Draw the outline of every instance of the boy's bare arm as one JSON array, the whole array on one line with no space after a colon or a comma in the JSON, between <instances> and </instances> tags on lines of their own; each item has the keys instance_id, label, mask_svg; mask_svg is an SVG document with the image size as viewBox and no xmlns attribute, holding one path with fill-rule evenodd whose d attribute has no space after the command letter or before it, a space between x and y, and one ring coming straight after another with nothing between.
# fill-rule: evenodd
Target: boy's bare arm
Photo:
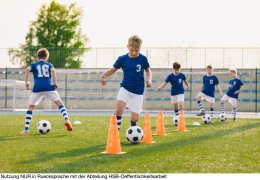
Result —
<instances>
[{"instance_id":1,"label":"boy's bare arm","mask_svg":"<svg viewBox=\"0 0 260 180\"><path fill-rule=\"evenodd\" d=\"M223 94L223 93L221 88L219 84L217 86L221 96L222 98Z\"/></svg>"},{"instance_id":2,"label":"boy's bare arm","mask_svg":"<svg viewBox=\"0 0 260 180\"><path fill-rule=\"evenodd\" d=\"M167 85L167 82L162 83L157 89L157 93L158 92Z\"/></svg>"},{"instance_id":3,"label":"boy's bare arm","mask_svg":"<svg viewBox=\"0 0 260 180\"><path fill-rule=\"evenodd\" d=\"M204 88L204 85L202 85L202 88L201 86L200 90L201 92Z\"/></svg>"},{"instance_id":4,"label":"boy's bare arm","mask_svg":"<svg viewBox=\"0 0 260 180\"><path fill-rule=\"evenodd\" d=\"M58 88L57 79L56 71L53 67L51 70L52 81L55 88L56 90Z\"/></svg>"},{"instance_id":5,"label":"boy's bare arm","mask_svg":"<svg viewBox=\"0 0 260 180\"><path fill-rule=\"evenodd\" d=\"M146 74L146 87L148 87L148 88L152 87L152 73L150 68L146 69L145 68Z\"/></svg>"},{"instance_id":6,"label":"boy's bare arm","mask_svg":"<svg viewBox=\"0 0 260 180\"><path fill-rule=\"evenodd\" d=\"M113 67L114 68L109 69L103 73L101 75L100 80L101 78L101 83L103 86L106 85L106 77L110 76L116 72L117 70L117 69Z\"/></svg>"},{"instance_id":7,"label":"boy's bare arm","mask_svg":"<svg viewBox=\"0 0 260 180\"><path fill-rule=\"evenodd\" d=\"M27 90L30 90L30 86L29 77L31 68L29 67L27 67L25 71L25 86Z\"/></svg>"},{"instance_id":8,"label":"boy's bare arm","mask_svg":"<svg viewBox=\"0 0 260 180\"><path fill-rule=\"evenodd\" d=\"M189 89L189 84L186 78L184 81L184 82L186 86L187 89Z\"/></svg>"},{"instance_id":9,"label":"boy's bare arm","mask_svg":"<svg viewBox=\"0 0 260 180\"><path fill-rule=\"evenodd\" d=\"M242 85L239 90L235 91L234 94L238 94L243 88L243 85Z\"/></svg>"}]
</instances>

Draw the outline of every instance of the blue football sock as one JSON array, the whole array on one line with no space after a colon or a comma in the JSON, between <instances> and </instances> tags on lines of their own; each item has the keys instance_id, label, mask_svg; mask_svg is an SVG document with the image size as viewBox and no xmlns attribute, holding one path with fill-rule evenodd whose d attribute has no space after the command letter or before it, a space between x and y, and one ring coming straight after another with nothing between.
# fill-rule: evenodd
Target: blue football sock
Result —
<instances>
[{"instance_id":1,"label":"blue football sock","mask_svg":"<svg viewBox=\"0 0 260 180\"><path fill-rule=\"evenodd\" d=\"M200 112L205 112L205 110L201 101L199 100L198 102L197 100L197 104L200 110Z\"/></svg>"},{"instance_id":2,"label":"blue football sock","mask_svg":"<svg viewBox=\"0 0 260 180\"><path fill-rule=\"evenodd\" d=\"M26 113L25 127L24 129L25 131L29 131L30 124L32 117L32 111L30 110L29 109Z\"/></svg>"},{"instance_id":3,"label":"blue football sock","mask_svg":"<svg viewBox=\"0 0 260 180\"><path fill-rule=\"evenodd\" d=\"M224 103L221 103L221 113L225 113L225 108Z\"/></svg>"},{"instance_id":4,"label":"blue football sock","mask_svg":"<svg viewBox=\"0 0 260 180\"><path fill-rule=\"evenodd\" d=\"M214 109L212 108L210 108L210 116L213 117L214 111Z\"/></svg>"},{"instance_id":5,"label":"blue football sock","mask_svg":"<svg viewBox=\"0 0 260 180\"><path fill-rule=\"evenodd\" d=\"M118 129L120 129L122 122L122 116L120 116L116 115L117 121Z\"/></svg>"},{"instance_id":6,"label":"blue football sock","mask_svg":"<svg viewBox=\"0 0 260 180\"><path fill-rule=\"evenodd\" d=\"M133 122L131 119L131 126L137 126L137 122Z\"/></svg>"},{"instance_id":7,"label":"blue football sock","mask_svg":"<svg viewBox=\"0 0 260 180\"><path fill-rule=\"evenodd\" d=\"M64 105L63 104L59 106L60 111L63 116L64 120L64 121L68 122L69 120L68 114L66 109Z\"/></svg>"},{"instance_id":8,"label":"blue football sock","mask_svg":"<svg viewBox=\"0 0 260 180\"><path fill-rule=\"evenodd\" d=\"M179 109L175 109L175 120L178 120L179 118Z\"/></svg>"},{"instance_id":9,"label":"blue football sock","mask_svg":"<svg viewBox=\"0 0 260 180\"><path fill-rule=\"evenodd\" d=\"M233 119L236 120L237 108L238 107L233 106L232 109Z\"/></svg>"}]
</instances>

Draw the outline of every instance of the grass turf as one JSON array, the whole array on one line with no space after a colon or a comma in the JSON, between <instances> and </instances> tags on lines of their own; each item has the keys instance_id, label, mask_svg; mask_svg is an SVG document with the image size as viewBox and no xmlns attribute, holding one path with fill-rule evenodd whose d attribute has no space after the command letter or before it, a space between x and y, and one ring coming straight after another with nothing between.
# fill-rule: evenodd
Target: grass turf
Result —
<instances>
[{"instance_id":1,"label":"grass turf","mask_svg":"<svg viewBox=\"0 0 260 180\"><path fill-rule=\"evenodd\" d=\"M0 139L0 155L1 173L19 173L23 172L40 173L260 173L260 119L239 119L235 122L229 120L223 124L216 119L214 124L197 126L191 126L192 122L202 120L194 118L186 118L188 132L175 132L176 128L172 123L171 118L164 117L167 136L162 137L154 136L155 144L145 144L133 145L128 142L125 137L125 133L130 124L129 118L123 116L123 121L120 132L122 150L128 153L121 155L105 155L99 153L105 150L108 132L110 117L91 117L89 116L71 117L72 121L77 120L81 121L82 125L74 125L74 132L66 132L61 116L41 116L35 115L31 124L30 136L27 139L19 135L24 125L24 116L4 115L0 115L0 126L1 130ZM42 119L46 119L50 121L52 125L52 129L50 133L43 135L39 134L36 129L37 122ZM156 121L156 117L151 118L152 130L155 133ZM144 119L140 119L139 125L142 127Z\"/></svg>"}]
</instances>

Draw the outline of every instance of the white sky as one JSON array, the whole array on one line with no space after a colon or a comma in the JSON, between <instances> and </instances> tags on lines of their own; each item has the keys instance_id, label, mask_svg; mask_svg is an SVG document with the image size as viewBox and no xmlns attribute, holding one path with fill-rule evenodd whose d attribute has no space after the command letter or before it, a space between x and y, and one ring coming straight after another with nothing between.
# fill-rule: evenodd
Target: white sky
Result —
<instances>
[{"instance_id":1,"label":"white sky","mask_svg":"<svg viewBox=\"0 0 260 180\"><path fill-rule=\"evenodd\" d=\"M77 2L77 6L83 6L85 15L82 24L83 32L91 39L90 46L95 47L120 47L125 46L129 36L133 34L137 34L141 36L143 40L143 46L149 47L174 46L186 46L190 47L197 46L244 46L256 46L260 47L260 0L76 0L56 0L59 2L66 3ZM17 47L19 44L24 42L25 36L28 30L29 22L36 19L37 15L37 11L43 3L49 2L52 0L0 0L0 48Z\"/></svg>"}]
</instances>

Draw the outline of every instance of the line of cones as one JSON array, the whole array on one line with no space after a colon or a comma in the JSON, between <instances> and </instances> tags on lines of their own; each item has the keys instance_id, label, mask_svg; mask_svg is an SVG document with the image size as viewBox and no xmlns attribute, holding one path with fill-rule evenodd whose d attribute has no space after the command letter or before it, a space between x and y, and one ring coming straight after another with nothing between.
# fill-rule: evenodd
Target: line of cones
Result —
<instances>
[{"instance_id":1,"label":"line of cones","mask_svg":"<svg viewBox=\"0 0 260 180\"><path fill-rule=\"evenodd\" d=\"M104 154L123 154L127 152L122 152L121 147L118 129L116 116L114 114L111 118L108 135L106 149L103 153ZM144 136L142 140L142 143L155 143L153 140L151 128L150 116L149 113L146 113L144 119L144 123L143 128ZM165 132L165 127L164 122L163 113L161 110L158 115L157 125L156 130L156 134L153 135L162 136L166 135ZM178 122L177 132L178 131L180 132L187 131L186 125L184 117L184 113L182 109L180 112L180 118Z\"/></svg>"}]
</instances>

